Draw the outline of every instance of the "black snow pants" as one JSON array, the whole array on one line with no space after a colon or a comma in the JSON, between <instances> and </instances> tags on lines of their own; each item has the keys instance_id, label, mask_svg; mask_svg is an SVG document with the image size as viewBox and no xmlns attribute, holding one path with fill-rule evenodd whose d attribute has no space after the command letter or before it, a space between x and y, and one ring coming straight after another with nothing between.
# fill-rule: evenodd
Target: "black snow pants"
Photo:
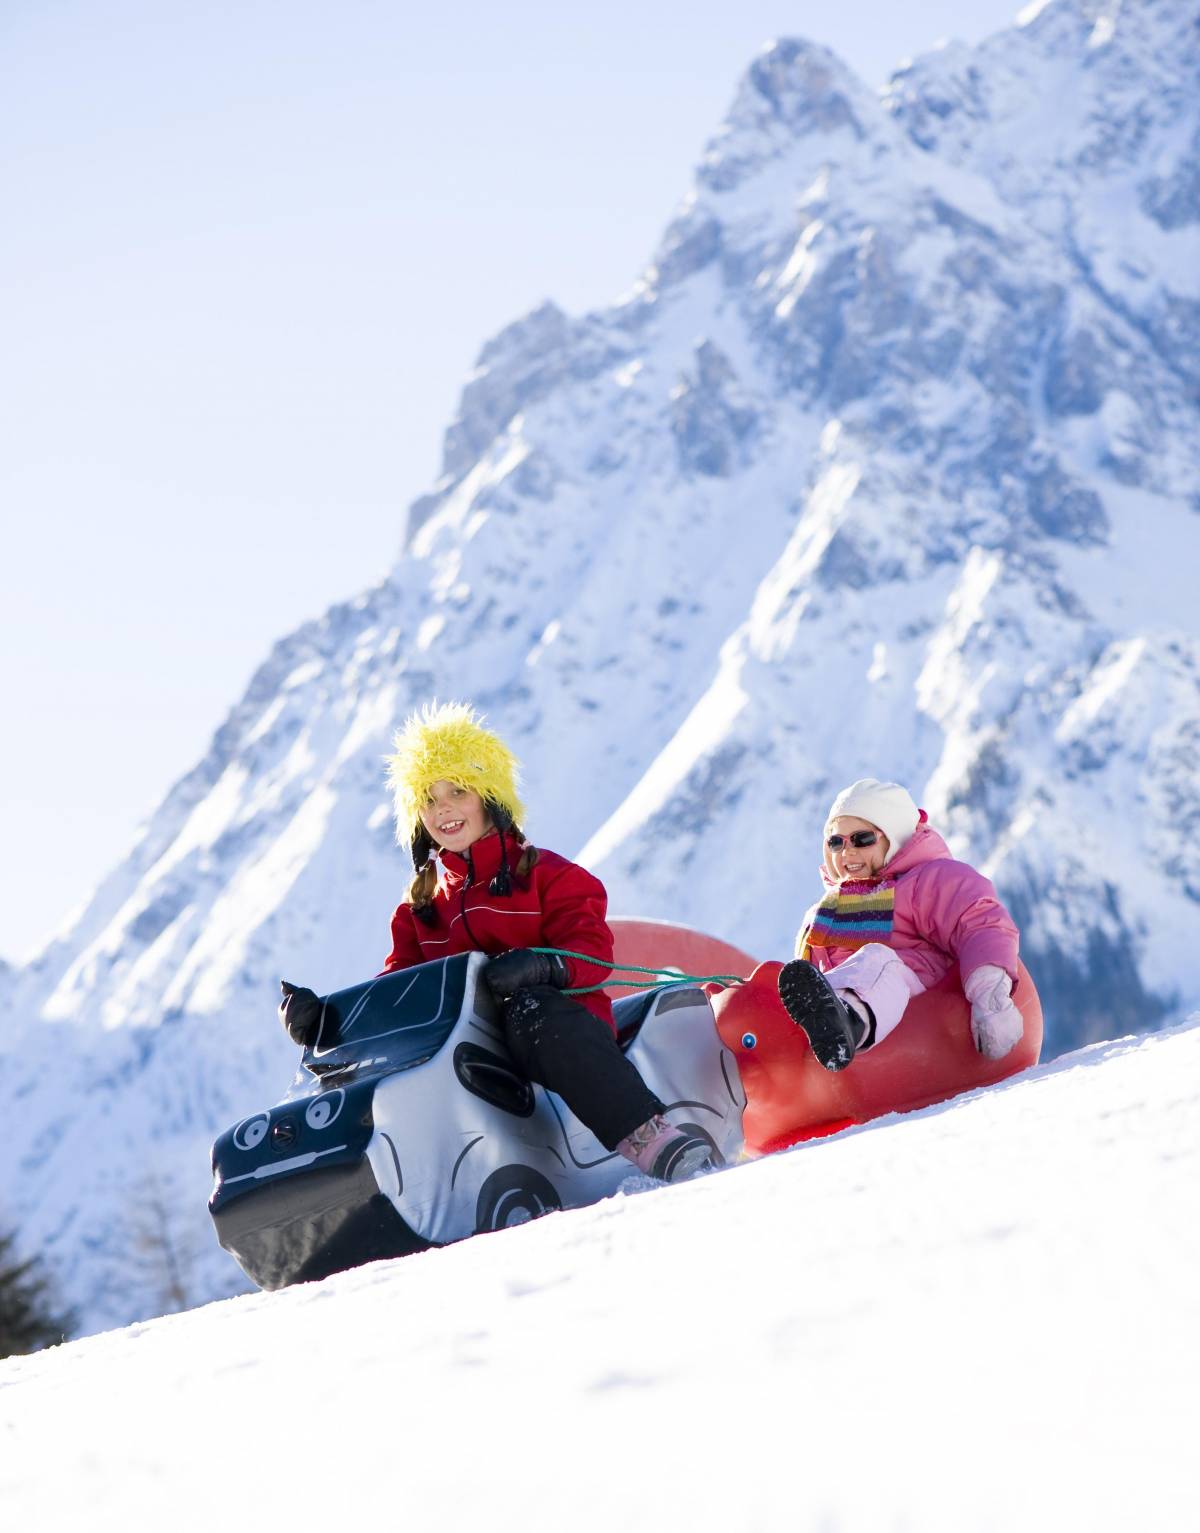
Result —
<instances>
[{"instance_id":1,"label":"black snow pants","mask_svg":"<svg viewBox=\"0 0 1200 1533\"><path fill-rule=\"evenodd\" d=\"M609 1151L646 1121L665 1110L661 1101L649 1090L634 1065L623 1055L609 1026L583 1006L551 985L520 988L499 1007L509 1049L518 1068L532 1081L556 1093Z\"/></svg>"}]
</instances>

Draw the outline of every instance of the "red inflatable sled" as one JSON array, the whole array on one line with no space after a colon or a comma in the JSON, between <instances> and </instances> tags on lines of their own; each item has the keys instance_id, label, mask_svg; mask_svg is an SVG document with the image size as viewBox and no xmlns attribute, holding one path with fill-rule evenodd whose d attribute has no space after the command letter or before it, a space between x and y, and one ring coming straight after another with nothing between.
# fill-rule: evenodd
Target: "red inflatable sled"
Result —
<instances>
[{"instance_id":1,"label":"red inflatable sled","mask_svg":"<svg viewBox=\"0 0 1200 1533\"><path fill-rule=\"evenodd\" d=\"M1001 1061L989 1061L977 1053L970 1035L969 1010L956 969L909 1004L901 1026L878 1046L862 1055L845 1072L828 1072L816 1062L804 1033L791 1021L778 999L777 980L781 962L758 963L727 943L669 923L618 920L611 922L616 940L616 961L694 974L731 974L749 978L747 984L709 992L719 1034L736 1059L748 1102L743 1118L747 1151L753 1154L769 1153L805 1139L823 1136L891 1112L915 1110L1012 1076L1039 1061L1043 1030L1041 1006L1034 983L1022 964L1013 996L1026 1025L1019 1045Z\"/></svg>"},{"instance_id":2,"label":"red inflatable sled","mask_svg":"<svg viewBox=\"0 0 1200 1533\"><path fill-rule=\"evenodd\" d=\"M618 974L615 979L631 981L631 985L613 985L605 988L614 999L631 993L631 988L650 986L657 979L670 979L672 974L733 976L749 978L759 961L729 943L684 926L650 919L619 918L608 921L614 936L614 962L618 965L633 965L653 971L641 976L632 973Z\"/></svg>"}]
</instances>

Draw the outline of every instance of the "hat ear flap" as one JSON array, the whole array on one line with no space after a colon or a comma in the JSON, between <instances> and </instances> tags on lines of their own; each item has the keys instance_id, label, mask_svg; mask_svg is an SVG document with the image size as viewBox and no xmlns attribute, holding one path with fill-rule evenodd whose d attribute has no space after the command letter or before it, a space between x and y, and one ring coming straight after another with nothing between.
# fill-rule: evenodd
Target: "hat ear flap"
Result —
<instances>
[{"instance_id":1,"label":"hat ear flap","mask_svg":"<svg viewBox=\"0 0 1200 1533\"><path fill-rule=\"evenodd\" d=\"M514 825L513 816L504 806L489 798L484 801L485 807L498 834L500 845L500 868L489 884L489 893L502 897L510 897L512 892L512 884L506 837Z\"/></svg>"},{"instance_id":2,"label":"hat ear flap","mask_svg":"<svg viewBox=\"0 0 1200 1533\"><path fill-rule=\"evenodd\" d=\"M414 869L418 873L427 865L433 853L433 842L423 824L419 824L413 833L410 842L410 847Z\"/></svg>"}]
</instances>

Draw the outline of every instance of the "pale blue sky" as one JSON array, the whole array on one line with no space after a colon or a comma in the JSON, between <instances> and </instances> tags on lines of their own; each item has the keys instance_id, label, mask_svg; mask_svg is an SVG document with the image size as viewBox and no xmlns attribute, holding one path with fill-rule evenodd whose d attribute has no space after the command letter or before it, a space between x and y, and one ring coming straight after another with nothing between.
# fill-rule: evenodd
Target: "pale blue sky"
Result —
<instances>
[{"instance_id":1,"label":"pale blue sky","mask_svg":"<svg viewBox=\"0 0 1200 1533\"><path fill-rule=\"evenodd\" d=\"M128 847L137 824L195 761L275 638L382 576L396 555L404 506L430 486L461 383L487 337L546 297L575 312L607 303L637 277L752 57L770 37L802 35L830 45L871 84L948 35L973 43L1013 20L1017 0L745 0L575 5L466 0L445 9L369 0L5 0L0 9L0 282L5 296L0 364L0 501L4 523L0 623L6 749L0 753L0 955L21 959L42 942Z\"/></svg>"}]
</instances>

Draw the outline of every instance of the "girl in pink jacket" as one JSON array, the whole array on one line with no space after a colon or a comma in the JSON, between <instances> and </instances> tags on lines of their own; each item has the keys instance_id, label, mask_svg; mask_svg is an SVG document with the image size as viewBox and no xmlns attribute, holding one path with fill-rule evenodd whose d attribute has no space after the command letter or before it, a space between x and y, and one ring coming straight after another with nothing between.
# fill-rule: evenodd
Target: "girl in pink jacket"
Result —
<instances>
[{"instance_id":1,"label":"girl in pink jacket","mask_svg":"<svg viewBox=\"0 0 1200 1533\"><path fill-rule=\"evenodd\" d=\"M989 879L955 858L906 790L898 784L863 778L838 794L827 816L821 876L827 892L808 912L797 938L796 959L784 965L779 977L780 999L795 1022L805 1030L818 1061L829 1070L845 1069L857 1053L883 1040L898 1024L910 999L937 982L957 963L971 1011L971 1033L978 1050L991 1060L1005 1056L1022 1037L1022 1018L1010 995L1017 978L1018 932Z\"/></svg>"}]
</instances>

